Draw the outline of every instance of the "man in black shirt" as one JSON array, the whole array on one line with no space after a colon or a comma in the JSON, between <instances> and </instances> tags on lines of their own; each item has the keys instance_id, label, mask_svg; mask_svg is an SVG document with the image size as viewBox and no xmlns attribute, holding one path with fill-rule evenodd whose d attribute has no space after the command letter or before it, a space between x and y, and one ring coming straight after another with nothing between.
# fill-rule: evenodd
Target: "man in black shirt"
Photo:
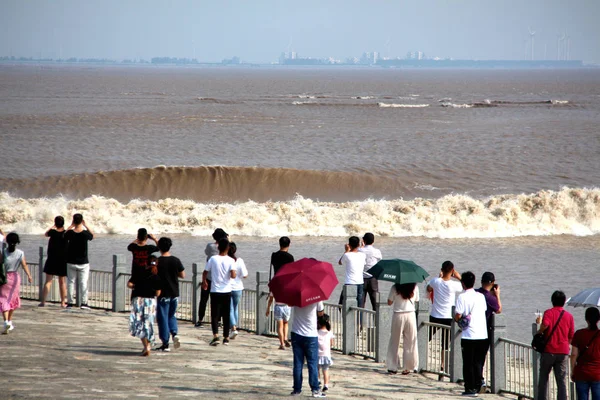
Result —
<instances>
[{"instance_id":1,"label":"man in black shirt","mask_svg":"<svg viewBox=\"0 0 600 400\"><path fill-rule=\"evenodd\" d=\"M72 307L75 303L75 299L74 286L77 275L79 275L79 290L81 293L81 309L89 309L88 302L88 289L87 287L89 275L88 242L93 239L93 232L84 220L82 214L77 213L73 215L72 223L66 231L64 236L67 243L67 289L68 307Z\"/></svg>"},{"instance_id":2,"label":"man in black shirt","mask_svg":"<svg viewBox=\"0 0 600 400\"><path fill-rule=\"evenodd\" d=\"M284 265L288 263L294 262L294 257L289 253L289 249L291 242L288 236L284 236L279 239L280 250L276 252L272 253L271 260L271 265L273 268L273 275L275 275L280 268ZM271 272L270 274L270 280L271 278Z\"/></svg>"},{"instance_id":3,"label":"man in black shirt","mask_svg":"<svg viewBox=\"0 0 600 400\"><path fill-rule=\"evenodd\" d=\"M171 238L163 237L158 240L158 247L162 255L158 260L158 275L161 280L161 293L157 300L157 321L159 329L159 334L162 344L157 350L166 351L170 351L169 346L169 339L172 335L175 350L181 345L177 332L178 334L177 320L175 316L178 304L179 290L179 278L185 278L184 268L181 262L178 258L171 255L170 250L172 243Z\"/></svg>"}]
</instances>

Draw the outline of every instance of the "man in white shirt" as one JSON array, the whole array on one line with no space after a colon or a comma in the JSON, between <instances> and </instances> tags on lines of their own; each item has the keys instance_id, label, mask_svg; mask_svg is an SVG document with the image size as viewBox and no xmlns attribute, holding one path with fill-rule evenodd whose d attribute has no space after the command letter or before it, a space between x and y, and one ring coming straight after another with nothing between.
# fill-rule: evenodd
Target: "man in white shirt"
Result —
<instances>
[{"instance_id":1,"label":"man in white shirt","mask_svg":"<svg viewBox=\"0 0 600 400\"><path fill-rule=\"evenodd\" d=\"M483 371L483 359L482 355L487 351L487 328L486 313L487 305L484 294L477 292L473 289L476 280L475 275L469 271L462 275L461 282L465 292L459 295L456 302L455 315L455 320L458 321L463 317L469 318L468 326L462 330L461 344L463 361L463 375L465 391L461 394L464 396L476 397L482 387Z\"/></svg>"},{"instance_id":2,"label":"man in white shirt","mask_svg":"<svg viewBox=\"0 0 600 400\"><path fill-rule=\"evenodd\" d=\"M210 343L211 347L219 344L218 331L218 324L221 317L223 321L223 345L229 345L230 315L231 293L233 280L236 276L235 260L228 256L229 244L229 239L223 238L218 241L218 248L219 254L211 257L204 268L202 286L206 291L208 287L207 277L210 272L212 276L212 280L210 290L211 312L211 325L214 337Z\"/></svg>"},{"instance_id":3,"label":"man in white shirt","mask_svg":"<svg viewBox=\"0 0 600 400\"><path fill-rule=\"evenodd\" d=\"M302 390L302 371L305 358L307 363L309 378L309 384L312 391L313 397L326 397L320 392L318 376L318 340L317 317L323 315L324 307L323 302L318 302L302 307L292 306L293 314L291 331L293 356L293 390L291 395L295 396L300 394Z\"/></svg>"},{"instance_id":4,"label":"man in white shirt","mask_svg":"<svg viewBox=\"0 0 600 400\"><path fill-rule=\"evenodd\" d=\"M366 255L358 250L359 249L360 241L358 237L353 236L349 238L349 242L345 246L345 252L339 260L339 265L345 266L345 286L351 285L356 286L357 292L356 300L359 307L363 304L363 272L366 260ZM343 304L343 291L340 297L340 304Z\"/></svg>"},{"instance_id":5,"label":"man in white shirt","mask_svg":"<svg viewBox=\"0 0 600 400\"><path fill-rule=\"evenodd\" d=\"M358 305L364 309L366 305L367 294L369 297L373 308L375 311L376 303L376 293L378 293L378 280L370 274L366 272L382 259L381 251L373 246L374 240L374 234L369 232L363 236L363 246L359 248L359 252L364 253L366 257L363 274L363 296L362 303Z\"/></svg>"},{"instance_id":6,"label":"man in white shirt","mask_svg":"<svg viewBox=\"0 0 600 400\"><path fill-rule=\"evenodd\" d=\"M452 308L455 304L456 295L463 291L461 283L453 278L460 280L462 275L456 271L451 261L446 261L442 264L440 276L431 280L427 286L427 290L432 299L432 306L429 321L433 323L449 326L450 328L452 320ZM445 353L449 348L450 338L449 331L443 331L442 341L441 366L442 372L445 367ZM430 342L439 328L430 328L429 337Z\"/></svg>"}]
</instances>

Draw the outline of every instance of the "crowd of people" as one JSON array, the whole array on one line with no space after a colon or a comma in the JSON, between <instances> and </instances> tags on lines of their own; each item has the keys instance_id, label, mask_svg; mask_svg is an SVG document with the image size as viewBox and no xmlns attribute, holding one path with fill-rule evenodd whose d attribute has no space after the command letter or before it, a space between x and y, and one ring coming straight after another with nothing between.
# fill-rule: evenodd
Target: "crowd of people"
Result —
<instances>
[{"instance_id":1,"label":"crowd of people","mask_svg":"<svg viewBox=\"0 0 600 400\"><path fill-rule=\"evenodd\" d=\"M485 272L480 279L481 287L475 289L476 275L469 271L459 274L451 261L444 261L438 275L426 283L426 291L431 303L429 340L434 339L439 325L450 326L454 320L461 329L461 349L463 361L464 396L474 397L486 392L483 370L493 328L492 315L502 312L501 292L492 272ZM166 236L158 239L144 228L139 228L136 239L126 247L132 254L131 277L127 286L132 289L129 329L131 335L140 339L143 347L141 355L148 356L154 351L169 352L171 342L176 350L180 346L176 315L179 297L179 279L185 278L185 268L179 259L171 254L172 240ZM564 309L566 295L557 290L551 297L552 306L538 318L539 332L545 335L547 344L541 355L538 391L540 400L547 398L549 373L554 370L557 387L557 400L567 400L567 378L569 374L576 385L578 399L587 399L591 391L593 400L600 400L600 337L598 333L599 309L591 306L584 315L588 326L575 332L573 316ZM331 350L334 340L329 316L324 313L323 301L300 307L279 302L271 292L268 299L267 317L273 308L280 350L293 349L293 396L302 393L302 374L304 363L308 368L308 378L313 397L325 397L330 383ZM227 345L238 335L239 303L248 271L242 258L236 257L237 246L223 229L219 228L212 233L213 241L205 247L206 262L202 278L197 327L202 326L209 300L211 305L212 346ZM54 276L58 276L62 308L70 308L76 305L74 284L78 277L81 308L88 308L87 282L89 274L88 244L95 236L81 214L74 214L71 225L65 229L64 217L56 216L53 226L44 233L48 239L48 255L44 268L46 275L40 307L44 307ZM416 305L421 299L418 284L414 283L393 284L386 300L393 314L386 363L387 373L407 375L419 371L418 359ZM366 232L362 240L355 236L350 237L338 262L344 267L344 284L356 287L356 303L365 309L368 298L375 309L378 280L367 272L383 258L380 250L374 247L375 235ZM14 231L6 235L0 229L0 243L4 275L0 277L0 308L4 320L3 335L15 330L13 320L14 311L20 307L20 267L31 283L32 279L23 251L17 248L21 238ZM279 250L271 254L270 280L286 264L294 262L294 256L289 252L291 241L285 236L279 239ZM443 334L441 340L441 371L448 367L444 356L450 345L449 335ZM152 349L155 342L155 320L161 345ZM223 338L218 337L221 324ZM569 356L572 368L568 372Z\"/></svg>"}]
</instances>

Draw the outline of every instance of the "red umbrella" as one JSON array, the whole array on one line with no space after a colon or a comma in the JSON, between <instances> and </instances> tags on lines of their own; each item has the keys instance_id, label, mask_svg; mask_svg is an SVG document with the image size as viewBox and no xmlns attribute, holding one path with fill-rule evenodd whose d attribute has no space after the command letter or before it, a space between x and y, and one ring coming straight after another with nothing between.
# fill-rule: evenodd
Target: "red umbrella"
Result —
<instances>
[{"instance_id":1,"label":"red umbrella","mask_svg":"<svg viewBox=\"0 0 600 400\"><path fill-rule=\"evenodd\" d=\"M329 263L310 258L303 258L303 259L283 265L269 283L269 287L276 301L288 304L288 305L302 307L321 301L327 300L335 288L338 282L333 266Z\"/></svg>"}]
</instances>

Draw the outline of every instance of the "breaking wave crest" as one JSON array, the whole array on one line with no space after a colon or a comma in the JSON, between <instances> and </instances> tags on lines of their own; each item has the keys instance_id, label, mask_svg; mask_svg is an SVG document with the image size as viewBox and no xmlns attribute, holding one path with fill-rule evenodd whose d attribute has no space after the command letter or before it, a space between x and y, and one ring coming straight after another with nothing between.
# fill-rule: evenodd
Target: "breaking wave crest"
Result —
<instances>
[{"instance_id":1,"label":"breaking wave crest","mask_svg":"<svg viewBox=\"0 0 600 400\"><path fill-rule=\"evenodd\" d=\"M95 195L81 200L72 200L62 197L26 199L14 197L6 192L0 193L0 220L5 231L15 230L22 233L42 234L51 224L55 215L70 215L75 212L81 212L98 233L134 234L139 226L146 226L154 232L167 233L190 233L196 235L209 235L216 226L223 226L231 235L276 237L283 235L306 236L346 236L369 230L377 235L396 237L420 236L442 238L486 238L552 235L592 235L600 233L600 189L564 188L559 191L542 191L530 194L492 196L484 199L478 199L465 195L448 195L438 199L390 200L372 200L348 202L321 202L298 196L290 200L276 202L206 203L177 199L119 201L115 199Z\"/></svg>"},{"instance_id":2,"label":"breaking wave crest","mask_svg":"<svg viewBox=\"0 0 600 400\"><path fill-rule=\"evenodd\" d=\"M422 108L429 107L429 104L410 104L386 103L380 102L376 104L381 108Z\"/></svg>"}]
</instances>

